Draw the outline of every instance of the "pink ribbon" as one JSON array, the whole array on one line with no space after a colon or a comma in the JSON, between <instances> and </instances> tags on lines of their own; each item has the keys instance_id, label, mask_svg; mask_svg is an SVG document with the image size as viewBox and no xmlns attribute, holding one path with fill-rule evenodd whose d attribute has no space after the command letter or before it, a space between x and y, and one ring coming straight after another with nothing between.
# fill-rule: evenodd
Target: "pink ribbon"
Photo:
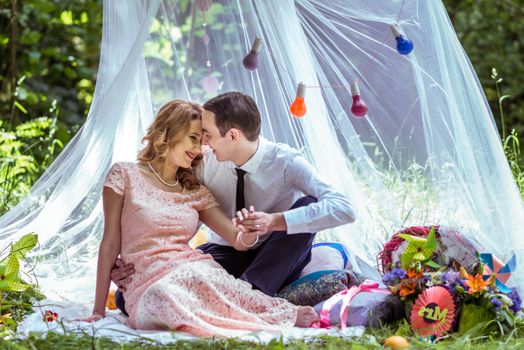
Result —
<instances>
[{"instance_id":1,"label":"pink ribbon","mask_svg":"<svg viewBox=\"0 0 524 350\"><path fill-rule=\"evenodd\" d=\"M314 328L323 328L327 329L331 328L330 321L330 313L332 309L338 302L342 301L340 312L340 325L341 329L345 329L346 327L349 304L352 299L360 292L367 292L388 294L391 292L387 289L379 288L379 283L371 280L366 280L361 284L342 291L332 296L323 303L320 313L320 320L311 326Z\"/></svg>"}]
</instances>

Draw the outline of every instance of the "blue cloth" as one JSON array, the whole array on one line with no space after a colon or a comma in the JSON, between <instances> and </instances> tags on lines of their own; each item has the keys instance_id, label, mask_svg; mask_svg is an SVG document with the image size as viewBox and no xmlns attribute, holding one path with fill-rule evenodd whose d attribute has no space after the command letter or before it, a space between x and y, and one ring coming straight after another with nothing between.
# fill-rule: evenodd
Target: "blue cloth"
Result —
<instances>
[{"instance_id":1,"label":"blue cloth","mask_svg":"<svg viewBox=\"0 0 524 350\"><path fill-rule=\"evenodd\" d=\"M316 243L311 247L327 246L331 247L339 251L340 252L343 259L343 261L344 269L347 265L348 259L348 254L349 254L345 246L340 243L332 242L319 242L321 243Z\"/></svg>"}]
</instances>

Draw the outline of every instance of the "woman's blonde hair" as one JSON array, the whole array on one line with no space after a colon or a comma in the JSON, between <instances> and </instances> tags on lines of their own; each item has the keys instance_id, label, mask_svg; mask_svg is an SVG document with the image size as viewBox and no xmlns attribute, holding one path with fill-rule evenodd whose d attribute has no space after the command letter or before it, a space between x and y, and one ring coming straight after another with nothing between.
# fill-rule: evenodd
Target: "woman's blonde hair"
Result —
<instances>
[{"instance_id":1,"label":"woman's blonde hair","mask_svg":"<svg viewBox=\"0 0 524 350\"><path fill-rule=\"evenodd\" d=\"M138 153L138 161L149 162L157 159L161 162L165 161L168 152L170 148L181 140L189 130L191 121L197 120L201 120L203 110L201 106L194 103L181 100L173 100L162 106L141 142L146 146ZM190 190L195 189L199 187L199 182L190 169L178 167L177 177L184 188ZM191 165L196 166L201 160L203 156L199 155L193 161Z\"/></svg>"}]
</instances>

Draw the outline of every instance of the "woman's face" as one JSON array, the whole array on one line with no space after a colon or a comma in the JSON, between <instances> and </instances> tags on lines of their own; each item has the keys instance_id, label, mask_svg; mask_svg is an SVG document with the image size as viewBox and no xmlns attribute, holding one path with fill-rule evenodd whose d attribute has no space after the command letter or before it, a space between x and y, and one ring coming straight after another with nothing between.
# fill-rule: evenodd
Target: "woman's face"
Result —
<instances>
[{"instance_id":1,"label":"woman's face","mask_svg":"<svg viewBox=\"0 0 524 350\"><path fill-rule=\"evenodd\" d=\"M181 140L172 146L169 151L167 157L167 161L170 162L179 167L186 168L190 167L194 158L200 154L201 150L202 128L201 120L192 120L190 124L189 130L183 134Z\"/></svg>"}]
</instances>

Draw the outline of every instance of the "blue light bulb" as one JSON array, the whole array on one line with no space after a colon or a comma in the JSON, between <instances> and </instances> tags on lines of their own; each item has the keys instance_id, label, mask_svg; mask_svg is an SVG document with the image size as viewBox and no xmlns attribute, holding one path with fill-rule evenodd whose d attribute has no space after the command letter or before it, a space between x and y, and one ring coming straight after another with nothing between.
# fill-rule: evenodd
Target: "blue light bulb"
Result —
<instances>
[{"instance_id":1,"label":"blue light bulb","mask_svg":"<svg viewBox=\"0 0 524 350\"><path fill-rule=\"evenodd\" d=\"M413 42L399 32L398 28L394 25L391 25L391 30L396 40L396 48L399 53L403 55L406 55L412 52L414 47Z\"/></svg>"},{"instance_id":2,"label":"blue light bulb","mask_svg":"<svg viewBox=\"0 0 524 350\"><path fill-rule=\"evenodd\" d=\"M407 38L402 35L401 35L397 37L396 38L396 48L399 53L403 55L406 55L412 52L413 48L413 42Z\"/></svg>"}]
</instances>

